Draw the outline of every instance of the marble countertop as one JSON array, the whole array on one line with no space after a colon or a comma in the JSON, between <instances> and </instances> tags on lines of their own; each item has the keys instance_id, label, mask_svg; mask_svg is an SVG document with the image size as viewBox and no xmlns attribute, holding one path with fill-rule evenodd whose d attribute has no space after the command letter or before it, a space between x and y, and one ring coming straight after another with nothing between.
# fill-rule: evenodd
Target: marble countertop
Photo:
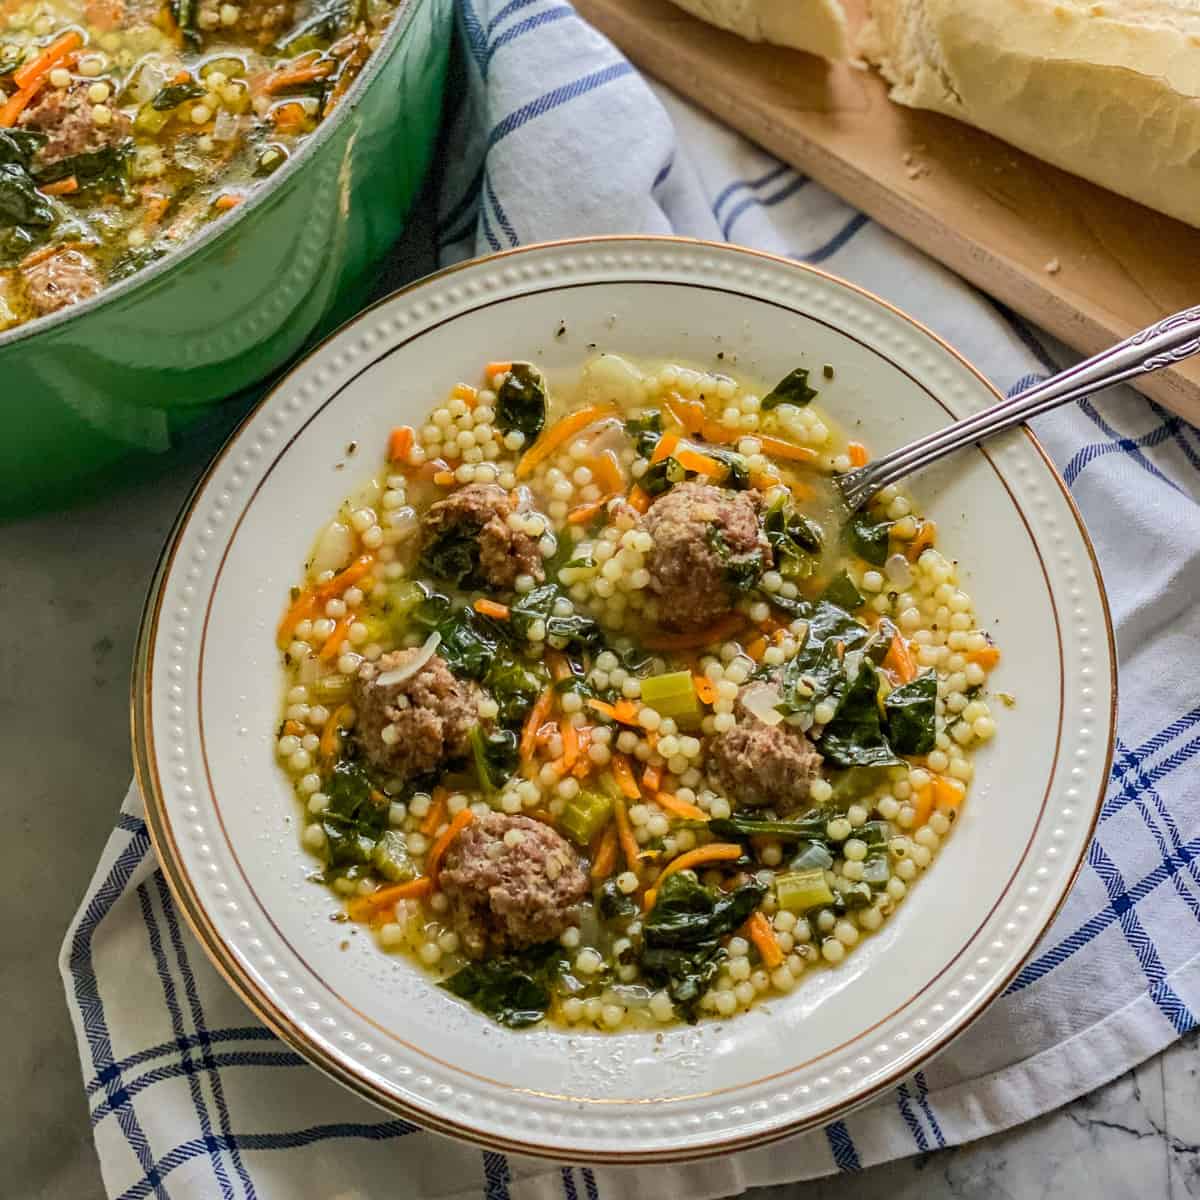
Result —
<instances>
[{"instance_id":1,"label":"marble countertop","mask_svg":"<svg viewBox=\"0 0 1200 1200\"><path fill-rule=\"evenodd\" d=\"M0 927L0 1058L6 1063L0 1161L23 1200L97 1200L103 1195L56 958L64 930L87 883L131 775L127 711L127 681L143 596L170 523L204 461L204 451L193 451L162 477L89 507L0 527L0 626L9 632L0 645L0 676L6 680L8 753L0 757L0 784L9 832L0 842L0 901L7 918ZM1192 1035L1158 1058L1060 1112L975 1144L877 1168L864 1174L757 1192L755 1200L782 1200L783 1195L824 1200L933 1200L940 1197L1089 1197L1093 1200L1200 1196L1200 1036Z\"/></svg>"}]
</instances>

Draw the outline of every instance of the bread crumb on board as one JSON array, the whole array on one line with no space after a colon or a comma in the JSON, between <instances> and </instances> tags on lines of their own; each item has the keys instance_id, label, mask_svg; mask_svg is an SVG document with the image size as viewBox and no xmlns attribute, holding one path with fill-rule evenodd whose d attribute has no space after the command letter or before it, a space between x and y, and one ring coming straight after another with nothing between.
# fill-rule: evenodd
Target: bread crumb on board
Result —
<instances>
[{"instance_id":1,"label":"bread crumb on board","mask_svg":"<svg viewBox=\"0 0 1200 1200\"><path fill-rule=\"evenodd\" d=\"M1061 271L1062 267L1060 260L1056 257L1046 262L1043 269L1047 274L1056 275Z\"/></svg>"}]
</instances>

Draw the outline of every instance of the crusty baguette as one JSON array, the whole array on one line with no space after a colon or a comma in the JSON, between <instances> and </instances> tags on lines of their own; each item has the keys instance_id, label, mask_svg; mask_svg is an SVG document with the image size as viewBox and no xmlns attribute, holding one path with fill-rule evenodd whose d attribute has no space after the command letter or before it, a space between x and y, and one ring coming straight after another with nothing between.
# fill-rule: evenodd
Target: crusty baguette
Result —
<instances>
[{"instance_id":1,"label":"crusty baguette","mask_svg":"<svg viewBox=\"0 0 1200 1200\"><path fill-rule=\"evenodd\" d=\"M871 15L860 36L859 49L890 81L894 101L960 118L1058 166L1193 225L1200 225L1200 5L1186 0L871 0Z\"/></svg>"},{"instance_id":2,"label":"crusty baguette","mask_svg":"<svg viewBox=\"0 0 1200 1200\"><path fill-rule=\"evenodd\" d=\"M751 41L765 41L806 51L831 60L840 60L847 57L849 50L846 16L839 0L674 0L680 7L710 23L731 31Z\"/></svg>"}]
</instances>

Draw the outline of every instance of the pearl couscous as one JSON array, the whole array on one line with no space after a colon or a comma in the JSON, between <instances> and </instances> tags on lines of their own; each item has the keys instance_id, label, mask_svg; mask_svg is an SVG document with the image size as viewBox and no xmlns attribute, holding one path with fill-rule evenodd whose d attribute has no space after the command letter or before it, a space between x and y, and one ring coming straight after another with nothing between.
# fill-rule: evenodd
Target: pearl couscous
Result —
<instances>
[{"instance_id":1,"label":"pearl couscous","mask_svg":"<svg viewBox=\"0 0 1200 1200\"><path fill-rule=\"evenodd\" d=\"M488 363L481 386L459 383L421 426L394 429L381 473L346 504L321 534L278 630L287 679L275 751L305 813L302 837L352 920L371 930L383 951L407 953L452 993L511 1027L543 1021L608 1030L732 1015L796 987L807 972L838 963L887 919L951 833L972 782L972 752L996 733L985 687L1000 656L911 496L889 487L858 515L840 509L831 479L867 459L820 408L807 372L799 369L766 394L728 375L670 364L652 369L604 354L559 388L531 363Z\"/></svg>"}]
</instances>

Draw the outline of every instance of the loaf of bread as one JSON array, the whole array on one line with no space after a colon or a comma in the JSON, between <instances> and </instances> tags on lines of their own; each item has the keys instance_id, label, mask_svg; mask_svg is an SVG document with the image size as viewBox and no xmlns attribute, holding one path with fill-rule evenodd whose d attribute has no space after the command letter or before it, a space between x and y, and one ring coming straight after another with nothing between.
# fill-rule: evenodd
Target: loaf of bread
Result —
<instances>
[{"instance_id":1,"label":"loaf of bread","mask_svg":"<svg viewBox=\"0 0 1200 1200\"><path fill-rule=\"evenodd\" d=\"M674 0L678 6L710 23L733 32L751 41L763 41L799 49L832 60L847 58L849 47L846 16L839 0Z\"/></svg>"},{"instance_id":2,"label":"loaf of bread","mask_svg":"<svg viewBox=\"0 0 1200 1200\"><path fill-rule=\"evenodd\" d=\"M860 34L859 50L891 82L894 101L960 118L1051 163L1193 225L1200 225L1200 4L1195 0L871 0L869 19Z\"/></svg>"}]
</instances>

